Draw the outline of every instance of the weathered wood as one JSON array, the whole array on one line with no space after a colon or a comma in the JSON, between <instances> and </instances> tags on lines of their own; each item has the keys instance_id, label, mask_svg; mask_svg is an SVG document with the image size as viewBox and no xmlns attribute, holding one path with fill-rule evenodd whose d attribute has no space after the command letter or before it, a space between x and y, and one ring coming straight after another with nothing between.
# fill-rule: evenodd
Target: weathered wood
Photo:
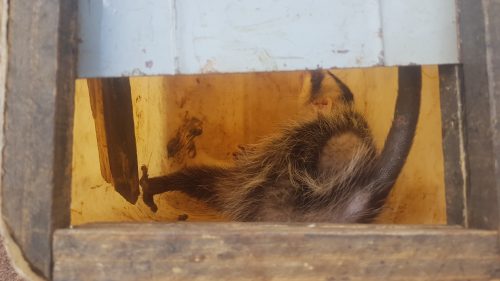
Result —
<instances>
[{"instance_id":1,"label":"weathered wood","mask_svg":"<svg viewBox=\"0 0 500 281\"><path fill-rule=\"evenodd\" d=\"M466 230L460 228L438 227L416 227L369 225L279 224L221 223L179 223L175 224L141 224L97 225L57 231L54 242L54 280L219 280L484 280L499 275L500 261L496 247L496 231Z\"/></svg>"},{"instance_id":2,"label":"weathered wood","mask_svg":"<svg viewBox=\"0 0 500 281\"><path fill-rule=\"evenodd\" d=\"M76 49L76 1L40 0L9 1L8 30L8 66L6 83L3 162L2 191L2 206L3 218L25 257L33 269L50 279L52 261L51 248L53 230L69 226L69 218L73 108Z\"/></svg>"},{"instance_id":3,"label":"weathered wood","mask_svg":"<svg viewBox=\"0 0 500 281\"><path fill-rule=\"evenodd\" d=\"M89 94L92 113L94 120L97 141L97 145L99 156L100 170L103 178L107 183L112 183L112 177L110 167L109 159L108 148L106 144L106 131L104 119L104 109L102 92L101 85L101 81L98 79L88 79L87 83Z\"/></svg>"},{"instance_id":4,"label":"weathered wood","mask_svg":"<svg viewBox=\"0 0 500 281\"><path fill-rule=\"evenodd\" d=\"M493 147L493 158L495 162L495 180L497 195L497 203L498 219L500 220L500 18L497 16L500 15L500 1L485 0L483 1L486 21L485 20L488 66L489 90L489 95L491 111L491 119ZM497 223L500 230L500 221L497 222Z\"/></svg>"},{"instance_id":5,"label":"weathered wood","mask_svg":"<svg viewBox=\"0 0 500 281\"><path fill-rule=\"evenodd\" d=\"M460 66L450 65L439 66L440 95L442 124L443 149L445 170L446 203L447 215L447 223L451 225L457 224L467 226L466 206L467 178L467 161L465 161L465 138L464 123L463 100L463 79L462 70Z\"/></svg>"},{"instance_id":6,"label":"weathered wood","mask_svg":"<svg viewBox=\"0 0 500 281\"><path fill-rule=\"evenodd\" d=\"M461 0L457 2L460 14L461 55L463 64L464 80L464 103L466 140L465 146L467 161L467 214L468 226L472 228L480 228L495 229L498 225L497 183L498 179L496 172L500 168L494 162L495 149L493 144L495 132L493 125L492 114L494 114L488 79L488 71L486 41L487 31L485 30L484 1L477 1Z\"/></svg>"},{"instance_id":7,"label":"weathered wood","mask_svg":"<svg viewBox=\"0 0 500 281\"><path fill-rule=\"evenodd\" d=\"M95 125L98 145L101 173L104 179L114 185L116 191L122 195L126 200L133 204L137 201L139 193L139 188L137 155L130 84L128 78L109 78L105 79L90 79L87 81L89 89L90 98Z\"/></svg>"}]
</instances>

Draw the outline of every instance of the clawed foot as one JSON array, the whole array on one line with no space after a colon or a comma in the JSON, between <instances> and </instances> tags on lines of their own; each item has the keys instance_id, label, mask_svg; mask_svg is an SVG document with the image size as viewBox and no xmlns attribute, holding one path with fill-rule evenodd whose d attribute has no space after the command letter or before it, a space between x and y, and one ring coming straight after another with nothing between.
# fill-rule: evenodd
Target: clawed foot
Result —
<instances>
[{"instance_id":1,"label":"clawed foot","mask_svg":"<svg viewBox=\"0 0 500 281\"><path fill-rule=\"evenodd\" d=\"M152 212L157 212L158 208L153 199L153 195L154 194L150 193L149 184L148 179L149 181L148 175L148 171L147 167L144 165L142 166L141 167L142 175L140 179L139 183L142 189L143 195L143 200L146 205L149 206Z\"/></svg>"}]
</instances>

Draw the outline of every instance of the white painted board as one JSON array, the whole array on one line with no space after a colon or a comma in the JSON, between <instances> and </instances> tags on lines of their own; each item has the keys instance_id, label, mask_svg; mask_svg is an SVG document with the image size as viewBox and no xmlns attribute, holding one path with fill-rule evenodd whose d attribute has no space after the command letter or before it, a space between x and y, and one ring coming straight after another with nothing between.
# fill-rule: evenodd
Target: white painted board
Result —
<instances>
[{"instance_id":1,"label":"white painted board","mask_svg":"<svg viewBox=\"0 0 500 281\"><path fill-rule=\"evenodd\" d=\"M282 71L321 68L342 68L393 65L458 63L457 36L454 0L319 0L311 1L291 0L79 0L80 39L78 73L80 77L105 77L143 75L187 74L217 72Z\"/></svg>"},{"instance_id":2,"label":"white painted board","mask_svg":"<svg viewBox=\"0 0 500 281\"><path fill-rule=\"evenodd\" d=\"M436 64L457 63L459 57L457 36L458 30L455 1L441 0L420 0L416 1L400 0L381 0L382 21L384 45L384 61L386 65L405 65L413 62L419 64Z\"/></svg>"}]
</instances>

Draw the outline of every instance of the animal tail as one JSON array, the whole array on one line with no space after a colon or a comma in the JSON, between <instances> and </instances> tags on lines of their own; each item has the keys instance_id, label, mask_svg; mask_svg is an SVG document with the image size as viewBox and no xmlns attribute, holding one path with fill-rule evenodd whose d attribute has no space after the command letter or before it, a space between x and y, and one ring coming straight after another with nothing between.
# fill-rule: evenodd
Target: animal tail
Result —
<instances>
[{"instance_id":1,"label":"animal tail","mask_svg":"<svg viewBox=\"0 0 500 281\"><path fill-rule=\"evenodd\" d=\"M379 160L372 182L374 192L372 201L373 207L380 208L384 203L402 169L411 148L416 129L420 109L422 81L420 66L403 66L398 69L399 78L398 81L398 93L393 121L382 151Z\"/></svg>"}]
</instances>

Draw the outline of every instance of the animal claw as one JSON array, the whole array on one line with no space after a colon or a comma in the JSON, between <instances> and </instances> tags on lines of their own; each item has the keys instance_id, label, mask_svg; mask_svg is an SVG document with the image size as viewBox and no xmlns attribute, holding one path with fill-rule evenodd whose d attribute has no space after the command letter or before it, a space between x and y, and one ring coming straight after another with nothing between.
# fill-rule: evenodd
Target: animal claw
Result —
<instances>
[{"instance_id":1,"label":"animal claw","mask_svg":"<svg viewBox=\"0 0 500 281\"><path fill-rule=\"evenodd\" d=\"M140 179L139 183L142 189L143 195L143 200L146 205L150 208L152 212L157 212L158 208L154 201L153 196L150 192L149 186L149 182L148 169L146 165L142 165L141 167L142 175Z\"/></svg>"}]
</instances>

